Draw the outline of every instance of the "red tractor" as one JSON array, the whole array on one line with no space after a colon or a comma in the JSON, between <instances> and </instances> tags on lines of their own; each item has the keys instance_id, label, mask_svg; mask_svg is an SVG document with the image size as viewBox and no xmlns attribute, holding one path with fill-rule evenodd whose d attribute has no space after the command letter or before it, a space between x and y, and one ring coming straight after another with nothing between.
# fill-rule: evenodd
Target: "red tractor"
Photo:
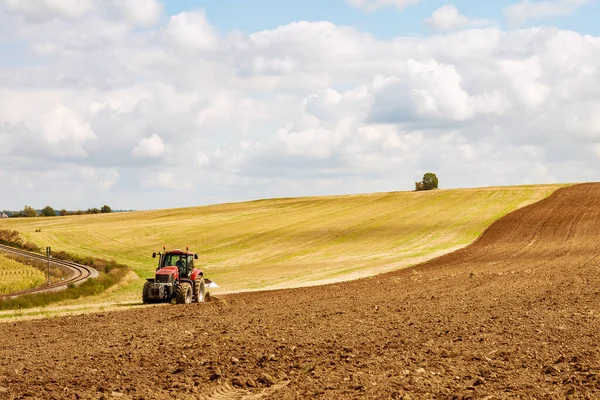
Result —
<instances>
[{"instance_id":1,"label":"red tractor","mask_svg":"<svg viewBox=\"0 0 600 400\"><path fill-rule=\"evenodd\" d=\"M142 299L144 304L167 302L172 302L173 298L177 304L188 304L192 302L203 302L206 300L205 295L205 290L208 285L217 286L209 280L205 280L203 273L200 269L194 267L194 260L199 258L197 254L186 251L182 251L178 249L167 251L163 246L163 253L158 252L158 266L156 272L155 278L148 278L144 285L143 290ZM156 258L157 254L153 252L152 257Z\"/></svg>"}]
</instances>

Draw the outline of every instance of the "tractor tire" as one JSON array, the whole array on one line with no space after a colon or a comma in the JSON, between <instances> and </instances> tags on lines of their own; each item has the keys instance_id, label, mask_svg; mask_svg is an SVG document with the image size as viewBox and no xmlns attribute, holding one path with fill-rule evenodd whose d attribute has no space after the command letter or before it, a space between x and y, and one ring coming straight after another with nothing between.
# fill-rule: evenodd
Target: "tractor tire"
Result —
<instances>
[{"instance_id":1,"label":"tractor tire","mask_svg":"<svg viewBox=\"0 0 600 400\"><path fill-rule=\"evenodd\" d=\"M175 292L176 304L188 304L192 302L192 288L190 284L186 282L179 284L176 288Z\"/></svg>"},{"instance_id":2,"label":"tractor tire","mask_svg":"<svg viewBox=\"0 0 600 400\"><path fill-rule=\"evenodd\" d=\"M194 301L198 303L203 302L205 302L205 285L204 278L202 277L197 277L195 282L194 295Z\"/></svg>"},{"instance_id":3,"label":"tractor tire","mask_svg":"<svg viewBox=\"0 0 600 400\"><path fill-rule=\"evenodd\" d=\"M153 303L153 301L150 297L150 287L151 283L147 281L144 285L143 288L142 299L144 304L149 304Z\"/></svg>"}]
</instances>

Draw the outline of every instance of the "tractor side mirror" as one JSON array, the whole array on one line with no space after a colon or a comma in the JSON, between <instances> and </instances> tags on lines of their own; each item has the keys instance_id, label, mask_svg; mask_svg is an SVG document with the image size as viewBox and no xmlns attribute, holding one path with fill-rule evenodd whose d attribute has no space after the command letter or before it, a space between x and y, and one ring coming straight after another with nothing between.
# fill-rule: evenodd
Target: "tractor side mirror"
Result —
<instances>
[{"instance_id":1,"label":"tractor side mirror","mask_svg":"<svg viewBox=\"0 0 600 400\"><path fill-rule=\"evenodd\" d=\"M152 253L152 258L156 258L156 253Z\"/></svg>"},{"instance_id":2,"label":"tractor side mirror","mask_svg":"<svg viewBox=\"0 0 600 400\"><path fill-rule=\"evenodd\" d=\"M198 259L198 254L194 254L194 259Z\"/></svg>"}]
</instances>

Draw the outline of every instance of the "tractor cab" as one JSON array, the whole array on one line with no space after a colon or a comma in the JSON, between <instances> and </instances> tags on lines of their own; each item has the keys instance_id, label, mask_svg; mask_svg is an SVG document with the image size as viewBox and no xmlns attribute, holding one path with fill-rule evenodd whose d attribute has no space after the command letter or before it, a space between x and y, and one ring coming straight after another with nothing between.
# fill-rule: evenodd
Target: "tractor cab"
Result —
<instances>
[{"instance_id":1,"label":"tractor cab","mask_svg":"<svg viewBox=\"0 0 600 400\"><path fill-rule=\"evenodd\" d=\"M158 262L157 271L162 269L166 267L177 267L178 279L189 278L191 274L194 269L194 259L198 258L197 254L191 254L186 252L182 252L177 250L173 250L164 254L160 257Z\"/></svg>"}]
</instances>

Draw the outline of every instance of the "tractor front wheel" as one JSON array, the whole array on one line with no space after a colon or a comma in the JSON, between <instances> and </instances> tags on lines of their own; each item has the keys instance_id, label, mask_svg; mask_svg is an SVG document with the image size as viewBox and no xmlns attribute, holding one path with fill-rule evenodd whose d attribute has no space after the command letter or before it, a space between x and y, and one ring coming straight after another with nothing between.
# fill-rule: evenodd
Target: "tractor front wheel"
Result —
<instances>
[{"instance_id":1,"label":"tractor front wheel","mask_svg":"<svg viewBox=\"0 0 600 400\"><path fill-rule=\"evenodd\" d=\"M205 300L205 285L204 278L202 277L197 277L195 283L195 288L194 293L196 302L204 302Z\"/></svg>"},{"instance_id":2,"label":"tractor front wheel","mask_svg":"<svg viewBox=\"0 0 600 400\"><path fill-rule=\"evenodd\" d=\"M192 302L192 288L190 284L186 282L184 282L177 286L175 291L176 301L177 304L188 304Z\"/></svg>"},{"instance_id":3,"label":"tractor front wheel","mask_svg":"<svg viewBox=\"0 0 600 400\"><path fill-rule=\"evenodd\" d=\"M142 299L144 304L148 304L153 302L152 301L150 298L150 287L151 283L147 281L144 285L143 288Z\"/></svg>"}]
</instances>

